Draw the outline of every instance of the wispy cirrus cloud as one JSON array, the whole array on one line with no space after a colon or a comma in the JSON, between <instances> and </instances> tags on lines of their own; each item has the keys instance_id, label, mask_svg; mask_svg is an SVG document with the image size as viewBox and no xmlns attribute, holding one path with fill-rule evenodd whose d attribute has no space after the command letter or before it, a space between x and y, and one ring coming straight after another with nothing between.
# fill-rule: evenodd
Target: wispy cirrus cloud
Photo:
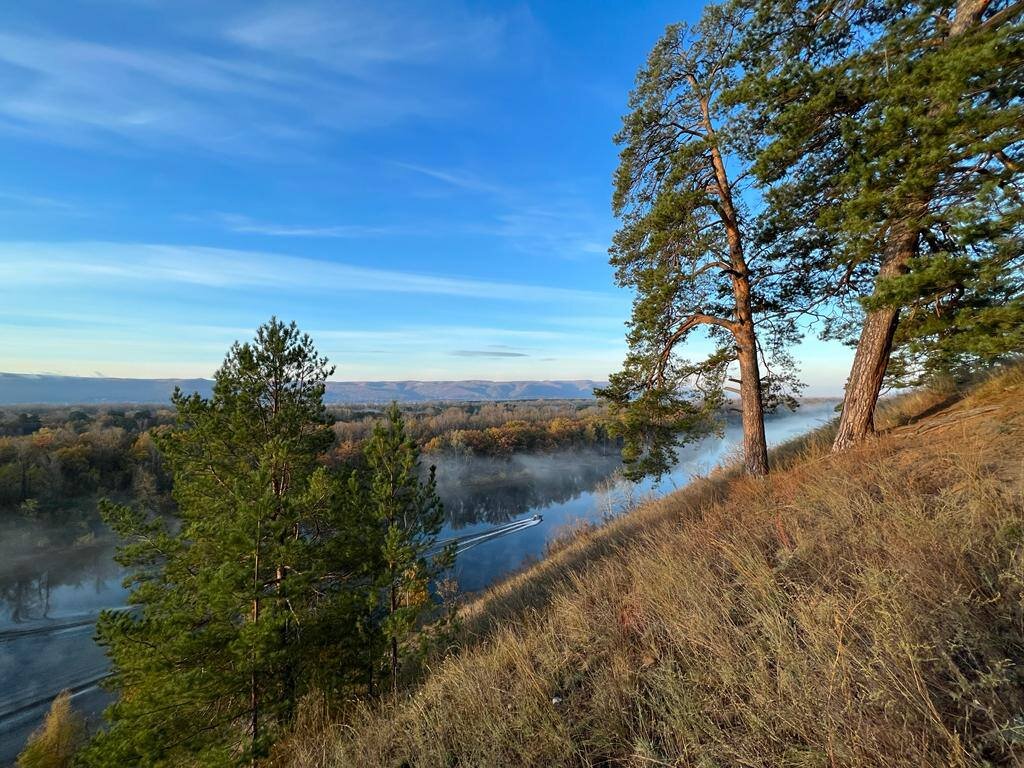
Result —
<instances>
[{"instance_id":1,"label":"wispy cirrus cloud","mask_svg":"<svg viewBox=\"0 0 1024 768\"><path fill-rule=\"evenodd\" d=\"M405 232L404 228L393 226L378 226L353 224L335 225L304 225L277 223L256 220L239 214L219 213L214 216L231 232L279 237L320 238L359 238L398 234Z\"/></svg>"},{"instance_id":2,"label":"wispy cirrus cloud","mask_svg":"<svg viewBox=\"0 0 1024 768\"><path fill-rule=\"evenodd\" d=\"M112 282L142 284L169 283L238 290L257 288L315 293L348 291L431 294L516 302L580 302L588 304L607 304L616 298L599 292L543 285L495 281L369 268L331 261L260 252L193 246L111 243L30 243L0 243L0 279L6 287Z\"/></svg>"},{"instance_id":3,"label":"wispy cirrus cloud","mask_svg":"<svg viewBox=\"0 0 1024 768\"><path fill-rule=\"evenodd\" d=\"M417 347L428 341L438 342L479 343L481 339L497 338L535 343L552 342L568 342L585 337L585 335L545 330L527 329L515 327L499 327L492 325L435 325L404 326L388 330L344 329L321 329L316 331L317 337L339 342L366 341L407 343ZM487 349L520 349L509 345L490 344Z\"/></svg>"},{"instance_id":4,"label":"wispy cirrus cloud","mask_svg":"<svg viewBox=\"0 0 1024 768\"><path fill-rule=\"evenodd\" d=\"M501 54L508 19L497 15L472 14L457 5L446 3L423 5L389 2L367 3L342 1L337 2L289 3L262 7L229 22L224 33L228 38L249 48L318 62L323 67L352 75L369 76L375 67L414 64L418 66L441 65L493 59Z\"/></svg>"},{"instance_id":5,"label":"wispy cirrus cloud","mask_svg":"<svg viewBox=\"0 0 1024 768\"><path fill-rule=\"evenodd\" d=\"M428 224L301 224L263 221L239 214L218 212L209 216L187 217L200 220L212 219L232 233L288 238L358 239L400 236L443 237L447 235L479 235L500 240L525 253L544 254L569 259L607 257L610 228L584 209L555 205L551 207L531 206L495 214L490 220L463 222L432 222ZM460 185L464 189L474 189L468 185Z\"/></svg>"},{"instance_id":6,"label":"wispy cirrus cloud","mask_svg":"<svg viewBox=\"0 0 1024 768\"><path fill-rule=\"evenodd\" d=\"M484 178L470 171L395 161L394 165L418 175L437 181L460 192L489 195L494 200L496 211L491 216L462 225L461 229L465 232L499 238L511 242L521 250L536 253L544 253L563 258L583 258L607 255L614 221L607 214L595 211L593 205L585 203L577 196L561 190L550 190L543 204L535 202L513 187Z\"/></svg>"},{"instance_id":7,"label":"wispy cirrus cloud","mask_svg":"<svg viewBox=\"0 0 1024 768\"><path fill-rule=\"evenodd\" d=\"M79 203L46 195L42 195L16 190L5 190L0 192L0 214L11 216L16 216L19 221L24 221L30 217L34 217L48 221L58 218L83 218L93 215L96 211L95 206L86 206ZM104 208L101 204L98 208Z\"/></svg>"},{"instance_id":8,"label":"wispy cirrus cloud","mask_svg":"<svg viewBox=\"0 0 1024 768\"><path fill-rule=\"evenodd\" d=\"M228 113L214 107L209 98L229 96L263 100L279 92L281 75L252 63L226 60L189 51L156 51L95 43L56 35L0 33L0 71L6 74L7 85L0 100L0 115L7 130L39 131L40 138L68 139L77 143L83 141L82 130L92 137L120 135L148 141L181 136L208 145L231 133L233 121Z\"/></svg>"},{"instance_id":9,"label":"wispy cirrus cloud","mask_svg":"<svg viewBox=\"0 0 1024 768\"><path fill-rule=\"evenodd\" d=\"M412 325L404 322L383 328L376 320L368 327L314 323L304 325L322 352L338 363L340 378L600 378L621 359L621 338L584 333L565 333L511 326L446 324ZM102 315L44 309L6 314L0 311L0 354L5 370L28 372L49 371L58 360L63 373L87 375L99 367L108 375L209 376L233 341L249 339L262 316L256 316L251 325L231 323L220 325L191 321L181 312L147 306L142 313ZM556 360L563 364L557 370L545 365Z\"/></svg>"},{"instance_id":10,"label":"wispy cirrus cloud","mask_svg":"<svg viewBox=\"0 0 1024 768\"><path fill-rule=\"evenodd\" d=\"M468 350L456 350L449 353L453 356L459 357L482 358L493 358L497 359L506 358L518 358L529 357L529 353L505 351L492 349L477 350L473 349Z\"/></svg>"},{"instance_id":11,"label":"wispy cirrus cloud","mask_svg":"<svg viewBox=\"0 0 1024 768\"><path fill-rule=\"evenodd\" d=\"M524 249L536 252L544 252L564 258L607 257L612 227L610 219L598 217L590 208L567 199L551 205L526 205L512 210L497 214L492 222L485 222L479 225L481 232L512 241Z\"/></svg>"},{"instance_id":12,"label":"wispy cirrus cloud","mask_svg":"<svg viewBox=\"0 0 1024 768\"><path fill-rule=\"evenodd\" d=\"M504 186L484 180L473 174L468 172L443 168L438 168L411 163L394 161L394 165L422 176L441 182L446 185L462 190L473 192L481 192L500 195L510 195L510 190Z\"/></svg>"},{"instance_id":13,"label":"wispy cirrus cloud","mask_svg":"<svg viewBox=\"0 0 1024 768\"><path fill-rule=\"evenodd\" d=\"M438 69L472 63L477 66L497 60L510 26L506 19L486 13L469 13L453 2L443 2L429 13L387 5L349 2L276 2L240 14L214 9L202 26L186 30L154 5L152 25L169 27L159 44L119 43L68 34L36 25L31 30L6 29L0 38L0 132L74 144L110 142L111 138L127 138L136 142L237 154L267 154L274 147L308 144L333 133L358 131L415 118L442 118L457 110L460 97L449 82L435 76Z\"/></svg>"},{"instance_id":14,"label":"wispy cirrus cloud","mask_svg":"<svg viewBox=\"0 0 1024 768\"><path fill-rule=\"evenodd\" d=\"M35 208L57 213L81 213L80 205L53 197L16 191L6 190L8 191L0 191L0 201L28 208Z\"/></svg>"}]
</instances>

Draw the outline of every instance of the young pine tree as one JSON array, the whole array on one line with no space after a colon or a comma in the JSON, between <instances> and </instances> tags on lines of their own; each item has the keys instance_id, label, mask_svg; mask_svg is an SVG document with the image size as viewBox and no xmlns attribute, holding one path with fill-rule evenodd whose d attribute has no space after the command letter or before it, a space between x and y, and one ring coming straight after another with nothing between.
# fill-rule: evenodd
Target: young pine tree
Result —
<instances>
[{"instance_id":1,"label":"young pine tree","mask_svg":"<svg viewBox=\"0 0 1024 768\"><path fill-rule=\"evenodd\" d=\"M174 393L178 425L159 438L159 446L173 477L178 518L168 523L141 510L106 504L105 519L124 540L116 559L130 569L130 602L137 611L103 613L98 624L98 637L114 663L109 685L119 698L105 713L110 726L96 736L84 755L85 765L231 765L255 761L291 719L296 701L324 671L317 666L326 657L338 663L365 598L359 596L360 543L346 535L353 521L336 485L316 460L333 439L323 400L326 379L332 370L296 326L270 319L250 343L234 345L216 374L211 398Z\"/></svg>"},{"instance_id":2,"label":"young pine tree","mask_svg":"<svg viewBox=\"0 0 1024 768\"><path fill-rule=\"evenodd\" d=\"M396 403L392 404L383 422L376 425L364 451L366 468L363 481L356 486L366 516L375 522L379 604L375 612L385 653L392 690L397 695L404 657L419 655L416 629L436 604L431 589L439 575L454 564L454 547L438 548L435 543L444 521L444 510L436 491L435 468L430 466L426 479L422 478L419 451L415 443L406 433L402 414Z\"/></svg>"},{"instance_id":3,"label":"young pine tree","mask_svg":"<svg viewBox=\"0 0 1024 768\"><path fill-rule=\"evenodd\" d=\"M622 371L610 376L610 385L598 393L610 402L625 441L624 454L632 476L665 473L675 461L675 446L714 431L725 402L723 391L731 364L738 363L745 467L751 474L762 475L768 470L764 423L764 411L775 406L794 382L781 344L793 335L777 304L768 301L770 277L748 253L742 182L745 175L737 160L744 139L731 133L730 116L719 99L735 75L728 58L736 31L728 12L710 5L692 32L682 25L671 25L654 48L630 98L630 111L616 140L622 145L612 208L623 219L611 252L618 283L636 292L628 337L629 352ZM705 359L693 362L682 358L678 352L703 331L714 349ZM780 364L772 376L762 378L763 348L775 353ZM765 345L755 326L771 316L779 320Z\"/></svg>"}]
</instances>

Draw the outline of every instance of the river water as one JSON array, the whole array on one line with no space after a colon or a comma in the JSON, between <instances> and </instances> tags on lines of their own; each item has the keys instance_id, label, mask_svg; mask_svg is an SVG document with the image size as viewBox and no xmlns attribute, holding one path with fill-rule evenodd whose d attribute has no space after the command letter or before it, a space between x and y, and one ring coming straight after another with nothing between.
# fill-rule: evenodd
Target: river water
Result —
<instances>
[{"instance_id":1,"label":"river water","mask_svg":"<svg viewBox=\"0 0 1024 768\"><path fill-rule=\"evenodd\" d=\"M487 539L458 555L455 575L462 591L476 591L543 555L547 544L571 526L583 522L598 523L651 496L661 496L687 484L695 476L703 475L737 454L742 435L740 424L730 424L721 438L710 438L681 448L678 463L671 474L659 483L648 480L635 485L620 478L621 462L617 451L563 451L547 454L523 454L504 459L445 456L436 460L439 492L451 521L442 536L457 536L461 539L492 530L497 526L539 515L537 524L513 529L509 534ZM794 412L784 411L765 420L768 445L778 445L824 424L834 417L836 401L811 401Z\"/></svg>"},{"instance_id":2,"label":"river water","mask_svg":"<svg viewBox=\"0 0 1024 768\"><path fill-rule=\"evenodd\" d=\"M617 452L592 449L516 455L506 458L485 458L448 455L428 457L437 464L438 490L450 518L439 538L456 539L462 544L454 574L462 591L476 591L543 555L548 543L573 524L599 521L620 513L642 499L670 492L727 460L736 450L741 438L739 424L730 424L721 438L711 438L682 448L678 467L660 483L629 484L620 477L621 464ZM0 765L10 764L45 713L51 700L61 689L72 689L76 708L95 720L109 698L96 684L108 667L103 651L92 641L93 621L100 610L124 604L120 568L112 561L112 545L103 540L58 551L45 558L22 557L9 552L0 559ZM835 402L808 402L794 413L784 412L765 421L769 443L778 444L817 427L833 417Z\"/></svg>"}]
</instances>

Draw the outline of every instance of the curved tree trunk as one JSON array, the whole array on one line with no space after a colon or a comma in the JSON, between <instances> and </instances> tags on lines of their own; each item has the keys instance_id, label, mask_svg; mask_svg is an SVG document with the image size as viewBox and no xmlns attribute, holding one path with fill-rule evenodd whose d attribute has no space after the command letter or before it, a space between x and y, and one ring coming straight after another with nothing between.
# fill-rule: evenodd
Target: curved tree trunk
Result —
<instances>
[{"instance_id":1,"label":"curved tree trunk","mask_svg":"<svg viewBox=\"0 0 1024 768\"><path fill-rule=\"evenodd\" d=\"M899 307L886 307L867 312L847 384L839 426L832 450L837 453L874 434L874 413L885 375L899 318ZM897 221L892 227L889 245L878 274L880 279L904 274L917 251L920 234L918 227ZM953 22L946 37L946 41L964 34L980 22L982 14L990 4L990 0L959 0ZM916 203L924 209L929 201L930 191Z\"/></svg>"},{"instance_id":2,"label":"curved tree trunk","mask_svg":"<svg viewBox=\"0 0 1024 768\"><path fill-rule=\"evenodd\" d=\"M889 360L899 315L899 307L884 307L867 312L846 388L839 426L832 450L840 451L874 434L874 411L882 386ZM878 275L880 280L905 273L918 247L919 231L915 229L904 229L891 240L889 249Z\"/></svg>"}]
</instances>

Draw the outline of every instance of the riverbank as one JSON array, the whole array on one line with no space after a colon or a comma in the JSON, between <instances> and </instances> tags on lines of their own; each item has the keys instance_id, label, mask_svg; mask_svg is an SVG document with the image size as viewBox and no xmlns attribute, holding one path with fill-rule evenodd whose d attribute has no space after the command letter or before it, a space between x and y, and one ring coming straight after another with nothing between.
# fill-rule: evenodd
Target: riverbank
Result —
<instances>
[{"instance_id":1,"label":"riverbank","mask_svg":"<svg viewBox=\"0 0 1024 768\"><path fill-rule=\"evenodd\" d=\"M100 609L123 605L122 568L112 560L114 540L80 501L70 508L53 512L65 521L63 526L52 525L44 514L16 523L10 519L0 533L0 580L0 678L11 682L7 696L0 692L0 765L7 765L22 748L28 733L40 723L51 699L62 689L71 689L75 710L95 723L109 698L93 685L107 668L104 652L94 643L91 622ZM449 452L431 457L438 463L438 489L449 517L440 538L462 542L454 575L462 591L476 592L538 560L569 528L600 523L649 495L660 495L710 470L733 451L741 438L737 425L728 424L724 434L686 447L676 470L662 486L630 484L621 479L618 451L586 448L486 458ZM794 413L785 411L767 420L768 441L776 443L813 428L832 416L834 402L810 402Z\"/></svg>"},{"instance_id":2,"label":"riverbank","mask_svg":"<svg viewBox=\"0 0 1024 768\"><path fill-rule=\"evenodd\" d=\"M1024 707L1021 673L1024 522L1024 372L1016 368L961 396L935 391L904 397L880 415L886 433L859 449L832 456L827 428L774 451L775 473L763 482L719 472L567 545L533 568L494 587L463 611L463 651L436 665L418 690L398 701L345 713L346 728L312 708L281 752L295 765L551 765L617 764L870 765L1009 764L1021 758L1018 714Z\"/></svg>"}]
</instances>

